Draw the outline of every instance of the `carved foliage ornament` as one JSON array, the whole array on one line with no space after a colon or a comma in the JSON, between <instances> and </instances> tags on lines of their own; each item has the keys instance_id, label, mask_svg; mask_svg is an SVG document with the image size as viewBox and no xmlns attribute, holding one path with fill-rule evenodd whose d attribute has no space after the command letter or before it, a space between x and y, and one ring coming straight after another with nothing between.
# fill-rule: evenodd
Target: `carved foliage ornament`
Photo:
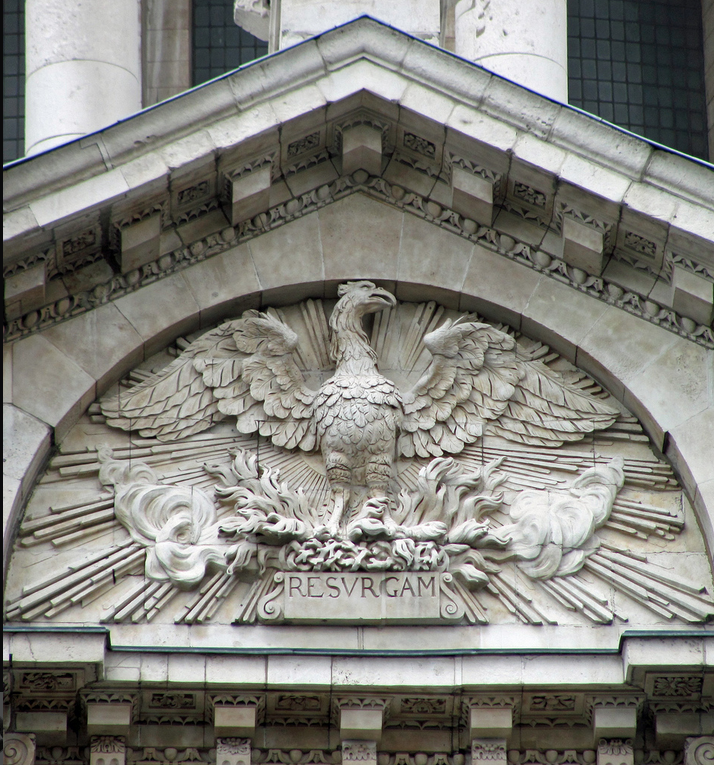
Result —
<instances>
[{"instance_id":1,"label":"carved foliage ornament","mask_svg":"<svg viewBox=\"0 0 714 765\"><path fill-rule=\"evenodd\" d=\"M628 487L675 488L666 467L595 446L601 431L610 442L635 437L631 421L590 379L561 363L546 348L469 315L448 312L435 304L398 304L391 293L365 280L341 285L333 308L314 300L283 310L250 311L184 344L177 359L153 373L133 375L139 383L104 398L99 405L108 427L138 433L142 448L97 448L96 455L57 457L61 476L95 475L110 492L92 503L25 525L22 544L41 543L59 532L72 541L88 527L124 526L130 539L76 568L71 580L48 582L10 604L9 617L53 616L72 605L72 587L81 587L82 571L98 583L143 570L146 580L108 614L107 621L152 617L180 591L197 592L176 620L188 623L210 619L236 586L252 582L235 620L241 622L384 620L488 623L484 597L498 599L524 623L553 622L539 601L523 597L512 583L516 568L545 596L595 622L608 623L615 614L579 575L586 573L640 600L643 605L693 622L706 620L714 609L705 589L679 580L620 547L602 544L598 531L606 526L672 538L684 525L674 511L627 498Z\"/></svg>"}]
</instances>

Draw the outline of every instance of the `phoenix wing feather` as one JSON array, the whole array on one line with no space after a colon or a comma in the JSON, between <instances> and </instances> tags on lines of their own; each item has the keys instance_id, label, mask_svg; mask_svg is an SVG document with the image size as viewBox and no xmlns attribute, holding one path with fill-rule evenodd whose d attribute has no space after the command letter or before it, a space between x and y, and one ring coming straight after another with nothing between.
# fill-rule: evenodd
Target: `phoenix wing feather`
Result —
<instances>
[{"instance_id":1,"label":"phoenix wing feather","mask_svg":"<svg viewBox=\"0 0 714 765\"><path fill-rule=\"evenodd\" d=\"M298 335L278 319L268 314L248 310L232 335L238 350L247 355L242 366L241 381L246 390L238 396L222 389L216 389L220 411L226 414L236 414L238 431L245 433L257 432L270 438L274 444L288 448L299 448L306 451L313 451L318 445L313 409L316 392L306 386L303 374L292 355L298 344Z\"/></svg>"},{"instance_id":2,"label":"phoenix wing feather","mask_svg":"<svg viewBox=\"0 0 714 765\"><path fill-rule=\"evenodd\" d=\"M99 405L109 425L126 430L137 430L143 437L155 437L162 441L171 441L201 432L225 418L225 414L220 411L214 391L215 387L234 388L240 384L240 369L241 359L233 339L233 333L240 320L225 323L203 335L189 345L179 357L161 371L131 389L103 399ZM207 382L199 367L204 362L209 362L215 371L215 382Z\"/></svg>"},{"instance_id":3,"label":"phoenix wing feather","mask_svg":"<svg viewBox=\"0 0 714 765\"><path fill-rule=\"evenodd\" d=\"M467 316L453 322L449 321L424 337L424 343L432 355L432 361L424 374L403 398L404 415L399 443L399 451L406 456L437 456L445 452L457 453L483 435L485 429L510 440L532 445L558 446L567 441L580 440L586 433L609 427L619 413L607 404L586 394L541 362L520 357L515 339L490 325L480 323Z\"/></svg>"},{"instance_id":4,"label":"phoenix wing feather","mask_svg":"<svg viewBox=\"0 0 714 765\"><path fill-rule=\"evenodd\" d=\"M138 430L143 437L153 436L162 441L170 441L200 432L231 415L236 415L238 431L245 433L259 432L269 437L278 445L311 450L315 448L315 429L312 420L312 404L315 392L306 387L303 376L292 355L297 345L297 335L279 320L256 311L247 311L241 319L226 322L192 342L177 359L156 375L127 391L104 399L99 403L109 425L128 430Z\"/></svg>"}]
</instances>

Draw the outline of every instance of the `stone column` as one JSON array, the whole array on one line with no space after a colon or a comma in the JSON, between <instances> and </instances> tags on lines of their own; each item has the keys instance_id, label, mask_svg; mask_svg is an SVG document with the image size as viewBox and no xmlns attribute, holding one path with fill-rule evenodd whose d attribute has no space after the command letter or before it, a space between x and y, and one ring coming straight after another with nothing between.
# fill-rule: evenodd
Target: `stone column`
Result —
<instances>
[{"instance_id":1,"label":"stone column","mask_svg":"<svg viewBox=\"0 0 714 765\"><path fill-rule=\"evenodd\" d=\"M141 0L26 0L26 88L25 148L27 155L35 154L100 129L141 110Z\"/></svg>"},{"instance_id":2,"label":"stone column","mask_svg":"<svg viewBox=\"0 0 714 765\"><path fill-rule=\"evenodd\" d=\"M322 0L273 0L269 3L264 0L235 0L235 22L261 39L269 39L271 52L287 47L366 14L408 33L435 44L439 44L441 7L439 0L411 0L407 2L397 2L393 0L343 0L327 3Z\"/></svg>"},{"instance_id":3,"label":"stone column","mask_svg":"<svg viewBox=\"0 0 714 765\"><path fill-rule=\"evenodd\" d=\"M468 0L457 0L455 10L455 53L475 62L496 73L546 96L563 102L567 102L567 0Z\"/></svg>"}]
</instances>

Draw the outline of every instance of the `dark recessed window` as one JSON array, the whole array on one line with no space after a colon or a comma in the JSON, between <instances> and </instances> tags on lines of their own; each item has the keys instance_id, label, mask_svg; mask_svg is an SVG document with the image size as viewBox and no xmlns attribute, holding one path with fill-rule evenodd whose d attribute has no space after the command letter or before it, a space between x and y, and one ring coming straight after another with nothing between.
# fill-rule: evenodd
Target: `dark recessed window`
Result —
<instances>
[{"instance_id":1,"label":"dark recessed window","mask_svg":"<svg viewBox=\"0 0 714 765\"><path fill-rule=\"evenodd\" d=\"M3 69L4 98L3 129L3 163L14 160L24 155L24 97L25 75L24 34L24 0L4 0Z\"/></svg>"},{"instance_id":2,"label":"dark recessed window","mask_svg":"<svg viewBox=\"0 0 714 765\"><path fill-rule=\"evenodd\" d=\"M571 103L641 135L694 156L707 158L706 113L703 73L702 11L700 0L568 0L569 90Z\"/></svg>"},{"instance_id":3,"label":"dark recessed window","mask_svg":"<svg viewBox=\"0 0 714 765\"><path fill-rule=\"evenodd\" d=\"M193 0L193 84L197 85L234 69L248 62L267 54L268 50L267 43L251 35L236 25L233 18L233 0Z\"/></svg>"}]
</instances>

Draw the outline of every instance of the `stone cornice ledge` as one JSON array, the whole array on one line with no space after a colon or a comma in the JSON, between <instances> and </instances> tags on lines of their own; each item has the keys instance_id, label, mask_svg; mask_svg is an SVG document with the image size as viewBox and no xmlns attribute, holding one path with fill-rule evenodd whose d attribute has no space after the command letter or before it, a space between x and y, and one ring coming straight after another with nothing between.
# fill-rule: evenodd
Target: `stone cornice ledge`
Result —
<instances>
[{"instance_id":1,"label":"stone cornice ledge","mask_svg":"<svg viewBox=\"0 0 714 765\"><path fill-rule=\"evenodd\" d=\"M264 672L270 663L279 669L288 656L291 662L290 684L306 688L343 686L350 674L352 685L437 688L450 686L445 677L460 678L455 682L465 688L496 687L614 687L627 684L634 690L645 683L645 672L659 669L702 672L712 665L707 658L714 637L701 630L652 630L647 633L623 634L619 644L606 649L591 648L542 650L524 645L514 645L510 649L394 650L344 649L335 645L303 649L256 644L249 647L236 647L220 642L198 646L146 643L113 646L109 631L92 627L87 629L26 627L6 627L4 637L4 662L20 668L34 665L37 656L53 656L53 662L44 662L43 667L59 666L63 668L85 666L96 679L110 682L126 675L114 677L114 669L139 665L139 656L172 655L176 663L190 661L194 669L190 679L172 672L167 662L153 662L151 682L206 686L222 684L229 669L247 668L246 662L251 662L251 669L240 677L231 671L231 686L255 687L256 676L272 678L264 688L281 687L284 682L280 672ZM498 678L492 677L494 656L500 656ZM163 676L155 674L161 665Z\"/></svg>"},{"instance_id":2,"label":"stone cornice ledge","mask_svg":"<svg viewBox=\"0 0 714 765\"><path fill-rule=\"evenodd\" d=\"M711 177L714 166L665 149L569 106L551 101L461 58L368 17L364 17L250 64L83 138L34 157L13 162L4 169L4 211L17 210L31 200L133 161L224 117L237 114L301 88L359 60L367 60L437 92L448 95L516 128L525 129L556 147L573 152L637 181L651 183L670 193L709 206L714 205Z\"/></svg>"},{"instance_id":3,"label":"stone cornice ledge","mask_svg":"<svg viewBox=\"0 0 714 765\"><path fill-rule=\"evenodd\" d=\"M332 202L356 192L362 192L417 216L569 286L710 349L714 347L714 333L711 326L702 325L634 290L624 289L616 283L573 267L539 247L520 242L492 227L482 226L471 228L472 221L466 221L451 209L430 203L427 198L411 192L405 196L401 187L391 185L379 177L368 177L364 172L365 178L343 177L324 187L328 191L319 196L313 190L288 203L277 206L235 228L229 227L204 237L163 255L159 259L129 273L115 275L106 283L61 299L9 322L4 340L11 342L82 314L171 275L319 209ZM298 203L288 212L293 201Z\"/></svg>"}]
</instances>

